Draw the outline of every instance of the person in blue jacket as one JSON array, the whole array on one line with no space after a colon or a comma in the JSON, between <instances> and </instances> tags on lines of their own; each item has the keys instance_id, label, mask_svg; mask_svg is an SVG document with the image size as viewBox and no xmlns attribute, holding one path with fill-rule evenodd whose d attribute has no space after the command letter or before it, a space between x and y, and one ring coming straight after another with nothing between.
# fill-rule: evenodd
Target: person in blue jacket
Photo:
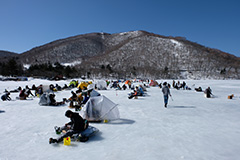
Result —
<instances>
[{"instance_id":1,"label":"person in blue jacket","mask_svg":"<svg viewBox=\"0 0 240 160\"><path fill-rule=\"evenodd\" d=\"M164 104L165 108L167 108L168 100L169 96L171 96L169 88L167 85L167 82L164 82L163 84L162 93L163 91L164 100Z\"/></svg>"}]
</instances>

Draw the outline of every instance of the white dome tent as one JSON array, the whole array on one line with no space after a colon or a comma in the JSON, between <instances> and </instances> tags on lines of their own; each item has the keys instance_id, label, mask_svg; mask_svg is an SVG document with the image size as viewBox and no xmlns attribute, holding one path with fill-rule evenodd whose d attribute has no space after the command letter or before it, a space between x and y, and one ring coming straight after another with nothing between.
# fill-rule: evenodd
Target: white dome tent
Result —
<instances>
[{"instance_id":1,"label":"white dome tent","mask_svg":"<svg viewBox=\"0 0 240 160\"><path fill-rule=\"evenodd\" d=\"M102 80L98 80L94 83L96 83L96 88L99 90L106 90L107 89L107 85L106 81Z\"/></svg>"},{"instance_id":2,"label":"white dome tent","mask_svg":"<svg viewBox=\"0 0 240 160\"><path fill-rule=\"evenodd\" d=\"M90 97L90 98L83 108L80 112L81 116L91 122L91 121L95 121L112 120L116 120L120 118L119 110L118 109L117 104L116 104L106 97L102 95L100 96L94 97Z\"/></svg>"},{"instance_id":3,"label":"white dome tent","mask_svg":"<svg viewBox=\"0 0 240 160\"><path fill-rule=\"evenodd\" d=\"M50 105L51 101L48 93L46 93L48 92L44 93L40 96L39 105L43 106L47 106Z\"/></svg>"}]
</instances>

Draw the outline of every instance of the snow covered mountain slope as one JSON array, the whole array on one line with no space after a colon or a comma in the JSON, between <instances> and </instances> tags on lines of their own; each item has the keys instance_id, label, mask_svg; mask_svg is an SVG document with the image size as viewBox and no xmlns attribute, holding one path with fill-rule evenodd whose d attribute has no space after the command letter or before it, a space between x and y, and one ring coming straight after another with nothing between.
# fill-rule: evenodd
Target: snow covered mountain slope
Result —
<instances>
[{"instance_id":1,"label":"snow covered mountain slope","mask_svg":"<svg viewBox=\"0 0 240 160\"><path fill-rule=\"evenodd\" d=\"M74 63L78 65L74 65L81 70L82 76L89 72L94 77L111 77L120 78L124 77L159 78L213 78L217 79L232 78L240 78L240 58L236 57L232 55L218 50L205 47L196 43L191 42L182 37L167 37L144 31L132 31L128 32L112 34L104 33L90 33L58 40L32 49L18 56L18 62L31 65L32 64L48 63L49 62L53 64L57 62L65 64Z\"/></svg>"}]
</instances>

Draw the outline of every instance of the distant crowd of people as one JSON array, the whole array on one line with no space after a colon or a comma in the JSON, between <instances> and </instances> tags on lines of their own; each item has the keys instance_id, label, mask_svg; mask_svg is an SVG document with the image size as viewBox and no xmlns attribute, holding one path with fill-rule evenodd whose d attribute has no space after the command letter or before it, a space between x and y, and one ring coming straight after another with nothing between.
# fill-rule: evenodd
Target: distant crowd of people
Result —
<instances>
[{"instance_id":1,"label":"distant crowd of people","mask_svg":"<svg viewBox=\"0 0 240 160\"><path fill-rule=\"evenodd\" d=\"M62 87L57 84L56 85L50 84L48 90L51 92L53 92L48 95L50 101L49 104L50 105L56 106L64 104L67 102L70 102L70 107L76 108L77 111L82 105L86 103L90 96L90 94L92 90L87 90L86 92L87 87L85 86L92 84L89 82L87 82L79 87L78 81L72 80L74 81L70 82L69 86L66 84ZM8 101L12 100L10 96L11 93L19 93L19 99L21 100L25 100L29 97L41 97L41 96L44 92L43 85L41 84L36 87L34 83L30 89L26 84L25 88L20 87L20 86L16 89L9 91L5 90L5 94L2 95L1 98L4 101ZM128 88L132 90L132 92L128 94L128 98L131 99L134 97L136 98L139 96L144 96L146 91L146 87L150 87L144 83L142 85L134 86L131 80L124 82L121 87L119 81L106 81L108 87L110 84L110 88L113 88L117 90L125 90ZM164 97L164 106L167 107L168 101L168 96L171 96L169 88L173 88L179 90L181 89L186 90L191 90L191 88L187 85L185 81L182 82L173 80L172 85L172 86L168 83L166 82L158 84L158 85L162 90ZM71 92L71 97L67 99L68 98L63 98L63 100L59 102L57 102L55 96L54 91L60 91L66 89L71 89L75 87L79 88L76 92L72 91ZM195 91L200 92L204 92L207 98L209 98L213 96L212 91L210 87L207 88L203 91L201 87L197 87L199 88L195 88ZM94 86L91 87L94 88ZM84 90L86 91L81 91Z\"/></svg>"},{"instance_id":2,"label":"distant crowd of people","mask_svg":"<svg viewBox=\"0 0 240 160\"><path fill-rule=\"evenodd\" d=\"M170 90L168 90L172 87L171 86L169 83L165 82L163 84L161 83L158 85L162 90L164 98L164 107L167 107L168 101L169 96L171 96ZM179 81L175 82L173 79L172 88L179 90L181 89L186 90L191 90L191 88L187 85L185 81L182 82L182 83ZM210 98L213 97L212 91L210 87L208 87L203 91L202 88L203 87L197 87L199 88L195 88L195 91L199 92L204 92L204 93L206 97L206 98Z\"/></svg>"}]
</instances>

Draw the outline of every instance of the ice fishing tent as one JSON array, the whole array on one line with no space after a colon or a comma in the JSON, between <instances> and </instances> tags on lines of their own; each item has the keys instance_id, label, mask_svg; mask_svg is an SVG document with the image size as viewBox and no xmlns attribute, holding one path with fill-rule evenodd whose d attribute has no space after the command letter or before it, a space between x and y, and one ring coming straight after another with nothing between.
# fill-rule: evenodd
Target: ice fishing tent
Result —
<instances>
[{"instance_id":1,"label":"ice fishing tent","mask_svg":"<svg viewBox=\"0 0 240 160\"><path fill-rule=\"evenodd\" d=\"M102 80L98 80L97 82L96 80L96 88L99 90L106 90L107 89L107 85L106 81Z\"/></svg>"},{"instance_id":2,"label":"ice fishing tent","mask_svg":"<svg viewBox=\"0 0 240 160\"><path fill-rule=\"evenodd\" d=\"M158 82L154 80L151 80L150 84L148 85L153 86L158 86Z\"/></svg>"},{"instance_id":3,"label":"ice fishing tent","mask_svg":"<svg viewBox=\"0 0 240 160\"><path fill-rule=\"evenodd\" d=\"M82 91L82 95L87 95L88 93L89 91L90 93L90 97L98 96L102 95L100 93L93 89L89 89L89 90Z\"/></svg>"},{"instance_id":4,"label":"ice fishing tent","mask_svg":"<svg viewBox=\"0 0 240 160\"><path fill-rule=\"evenodd\" d=\"M43 106L47 106L50 105L50 101L51 103L50 98L48 93L43 93L40 98L39 103L39 105Z\"/></svg>"},{"instance_id":5,"label":"ice fishing tent","mask_svg":"<svg viewBox=\"0 0 240 160\"><path fill-rule=\"evenodd\" d=\"M90 98L81 111L81 116L89 121L94 121L111 120L116 120L120 118L120 117L119 111L117 105L106 97L102 95L101 96L91 97Z\"/></svg>"},{"instance_id":6,"label":"ice fishing tent","mask_svg":"<svg viewBox=\"0 0 240 160\"><path fill-rule=\"evenodd\" d=\"M93 88L92 91L90 93L90 97L100 96L101 94L95 90Z\"/></svg>"},{"instance_id":7,"label":"ice fishing tent","mask_svg":"<svg viewBox=\"0 0 240 160\"><path fill-rule=\"evenodd\" d=\"M51 92L49 85L42 85L42 91L45 92Z\"/></svg>"}]
</instances>

